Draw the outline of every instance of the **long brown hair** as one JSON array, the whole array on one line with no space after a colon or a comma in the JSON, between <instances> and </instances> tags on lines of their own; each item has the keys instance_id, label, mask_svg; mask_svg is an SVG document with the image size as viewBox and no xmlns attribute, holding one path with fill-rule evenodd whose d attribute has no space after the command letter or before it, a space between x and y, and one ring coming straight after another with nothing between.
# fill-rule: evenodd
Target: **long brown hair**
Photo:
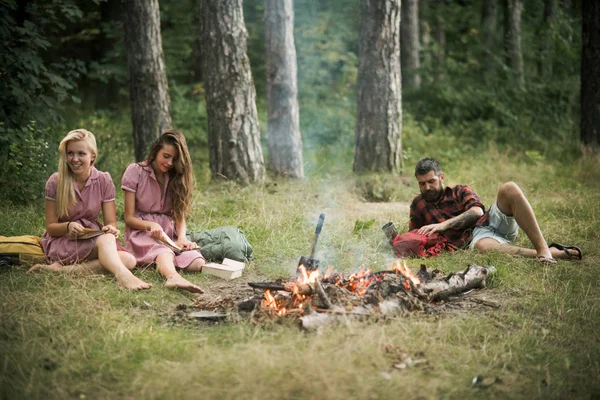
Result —
<instances>
[{"instance_id":1,"label":"long brown hair","mask_svg":"<svg viewBox=\"0 0 600 400\"><path fill-rule=\"evenodd\" d=\"M76 129L68 133L62 140L59 145L58 180L56 198L56 204L57 214L59 218L68 217L68 210L77 202L73 185L73 173L67 162L67 147L69 142L82 140L86 141L93 156L91 163L92 167L97 157L97 147L95 137L92 133L84 129Z\"/></svg>"},{"instance_id":2,"label":"long brown hair","mask_svg":"<svg viewBox=\"0 0 600 400\"><path fill-rule=\"evenodd\" d=\"M191 205L192 194L194 183L194 175L190 156L185 137L180 131L173 129L169 129L164 131L152 146L146 160L146 164L151 167L157 156L158 152L162 149L164 145L173 145L178 151L178 155L173 161L173 167L169 172L170 181L169 186L172 196L172 211L174 220L179 222L183 220Z\"/></svg>"}]
</instances>

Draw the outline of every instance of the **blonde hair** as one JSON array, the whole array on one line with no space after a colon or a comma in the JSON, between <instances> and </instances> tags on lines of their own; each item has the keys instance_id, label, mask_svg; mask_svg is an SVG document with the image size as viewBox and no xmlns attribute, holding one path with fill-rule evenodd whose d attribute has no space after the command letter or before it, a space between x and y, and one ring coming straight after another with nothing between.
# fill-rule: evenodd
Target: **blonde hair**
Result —
<instances>
[{"instance_id":1,"label":"blonde hair","mask_svg":"<svg viewBox=\"0 0 600 400\"><path fill-rule=\"evenodd\" d=\"M190 156L185 137L180 131L173 129L169 129L164 131L158 139L154 143L151 148L145 163L151 167L159 152L165 145L173 145L178 151L178 156L174 158L173 167L169 172L170 181L169 186L172 196L172 210L174 221L183 221L191 205L191 201L194 182L194 175Z\"/></svg>"},{"instance_id":2,"label":"blonde hair","mask_svg":"<svg viewBox=\"0 0 600 400\"><path fill-rule=\"evenodd\" d=\"M68 210L76 204L75 191L73 185L73 173L67 162L67 147L69 142L73 141L86 140L90 151L93 155L91 165L93 165L97 157L97 147L95 137L92 133L84 129L76 129L68 133L62 140L59 145L58 179L56 199L57 214L59 218L68 217Z\"/></svg>"}]
</instances>

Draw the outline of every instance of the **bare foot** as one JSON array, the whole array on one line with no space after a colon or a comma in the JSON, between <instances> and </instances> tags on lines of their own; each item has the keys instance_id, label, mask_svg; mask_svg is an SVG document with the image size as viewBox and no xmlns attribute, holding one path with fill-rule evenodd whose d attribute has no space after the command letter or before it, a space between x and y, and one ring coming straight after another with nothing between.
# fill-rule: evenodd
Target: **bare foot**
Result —
<instances>
[{"instance_id":1,"label":"bare foot","mask_svg":"<svg viewBox=\"0 0 600 400\"><path fill-rule=\"evenodd\" d=\"M116 277L118 284L122 287L133 290L140 290L152 288L152 284L149 284L141 280L132 274L130 273L128 274L124 274Z\"/></svg>"},{"instance_id":2,"label":"bare foot","mask_svg":"<svg viewBox=\"0 0 600 400\"><path fill-rule=\"evenodd\" d=\"M201 294L205 292L198 286L192 283L185 279L179 274L175 274L170 277L166 280L165 286L171 288L177 288L189 291L193 293L197 293Z\"/></svg>"},{"instance_id":3,"label":"bare foot","mask_svg":"<svg viewBox=\"0 0 600 400\"><path fill-rule=\"evenodd\" d=\"M52 264L36 264L30 268L27 272L28 273L32 273L39 270L49 271L53 272L57 272L59 271L61 266L60 263L56 262Z\"/></svg>"},{"instance_id":4,"label":"bare foot","mask_svg":"<svg viewBox=\"0 0 600 400\"><path fill-rule=\"evenodd\" d=\"M539 255L536 258L538 261L539 262L546 265L552 265L557 264L557 262L554 258L550 257L547 257Z\"/></svg>"}]
</instances>

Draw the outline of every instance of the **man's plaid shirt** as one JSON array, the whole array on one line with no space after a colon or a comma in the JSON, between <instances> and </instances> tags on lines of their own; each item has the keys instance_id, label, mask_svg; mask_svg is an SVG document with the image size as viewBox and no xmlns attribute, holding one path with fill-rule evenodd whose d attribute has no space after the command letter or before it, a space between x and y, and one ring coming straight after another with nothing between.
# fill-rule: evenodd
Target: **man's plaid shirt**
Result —
<instances>
[{"instance_id":1,"label":"man's plaid shirt","mask_svg":"<svg viewBox=\"0 0 600 400\"><path fill-rule=\"evenodd\" d=\"M410 208L410 214L409 229L411 230L420 228L426 225L440 223L459 215L471 208L477 206L482 208L484 212L483 216L472 226L465 229L459 229L453 228L440 233L447 238L450 243L456 247L464 247L469 243L472 238L472 229L476 226L487 224L488 214L478 195L468 185L458 185L453 187L446 187L440 199L435 202L427 202L420 193L413 201Z\"/></svg>"}]
</instances>

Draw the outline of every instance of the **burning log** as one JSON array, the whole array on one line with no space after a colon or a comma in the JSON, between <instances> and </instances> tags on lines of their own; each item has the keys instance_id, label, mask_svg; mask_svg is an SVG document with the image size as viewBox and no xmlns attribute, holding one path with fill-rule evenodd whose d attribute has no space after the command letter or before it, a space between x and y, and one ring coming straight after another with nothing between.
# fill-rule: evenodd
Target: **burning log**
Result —
<instances>
[{"instance_id":1,"label":"burning log","mask_svg":"<svg viewBox=\"0 0 600 400\"><path fill-rule=\"evenodd\" d=\"M249 286L256 289L267 290L280 291L278 290L285 291L292 291L286 289L285 285L277 282L248 282Z\"/></svg>"}]
</instances>

